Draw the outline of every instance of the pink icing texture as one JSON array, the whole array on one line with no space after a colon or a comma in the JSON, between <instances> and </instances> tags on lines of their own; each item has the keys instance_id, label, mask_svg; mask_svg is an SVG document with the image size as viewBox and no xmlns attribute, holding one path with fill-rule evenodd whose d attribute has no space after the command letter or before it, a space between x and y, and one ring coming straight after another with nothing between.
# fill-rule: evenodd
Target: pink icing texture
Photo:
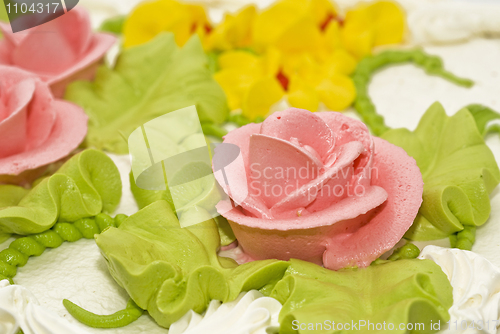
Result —
<instances>
[{"instance_id":1,"label":"pink icing texture","mask_svg":"<svg viewBox=\"0 0 500 334\"><path fill-rule=\"evenodd\" d=\"M18 175L23 172L41 167L65 157L81 143L86 135L88 118L81 108L71 103L54 99L48 86L33 74L13 67L0 66L0 175Z\"/></svg>"},{"instance_id":2,"label":"pink icing texture","mask_svg":"<svg viewBox=\"0 0 500 334\"><path fill-rule=\"evenodd\" d=\"M227 187L219 173L214 174L224 190L235 198L244 198L241 194L249 193L234 210L229 202L220 202L217 208L229 222L244 252L254 260L273 258L285 260L296 258L316 263L335 270L350 266L365 267L398 242L411 225L422 202L423 183L421 173L413 158L409 157L404 150L370 134L364 124L336 112L314 113L304 110L292 108L272 115L261 124L250 124L231 132L224 138L224 142L239 145L246 171L231 164L224 169L231 182Z\"/></svg>"},{"instance_id":3,"label":"pink icing texture","mask_svg":"<svg viewBox=\"0 0 500 334\"><path fill-rule=\"evenodd\" d=\"M77 7L67 13L49 22L21 32L13 34L9 24L0 24L3 33L5 37L0 43L0 64L14 66L36 74L44 81L48 83L55 97L59 98L63 96L67 85L74 80L90 80L94 77L97 67L106 53L116 40L114 36L108 34L92 32L88 13L82 9Z\"/></svg>"}]
</instances>

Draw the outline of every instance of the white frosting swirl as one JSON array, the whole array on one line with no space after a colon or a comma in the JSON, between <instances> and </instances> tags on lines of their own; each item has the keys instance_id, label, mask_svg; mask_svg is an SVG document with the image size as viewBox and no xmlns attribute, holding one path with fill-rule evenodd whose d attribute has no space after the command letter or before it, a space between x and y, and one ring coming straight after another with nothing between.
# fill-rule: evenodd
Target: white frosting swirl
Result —
<instances>
[{"instance_id":1,"label":"white frosting swirl","mask_svg":"<svg viewBox=\"0 0 500 334\"><path fill-rule=\"evenodd\" d=\"M251 290L240 294L237 299L231 302L222 304L218 301L212 300L204 316L198 314L191 310L170 327L169 334L203 334L207 333L228 334L267 334L266 328L273 327L279 327L278 316L282 306L276 299L268 297L264 297L261 293L255 290Z\"/></svg>"},{"instance_id":2,"label":"white frosting swirl","mask_svg":"<svg viewBox=\"0 0 500 334\"><path fill-rule=\"evenodd\" d=\"M412 12L409 16L408 21L409 27L413 35L414 42L418 44L435 43L452 43L464 41L480 36L500 36L500 5L489 3L470 3L450 1L424 7Z\"/></svg>"},{"instance_id":3,"label":"white frosting swirl","mask_svg":"<svg viewBox=\"0 0 500 334\"><path fill-rule=\"evenodd\" d=\"M497 322L500 318L500 269L483 257L473 252L457 249L443 248L435 246L426 246L418 258L432 260L438 264L447 276L453 288L453 305L449 311L451 317L450 322L450 327L442 325L440 329L445 329L444 333L484 333L493 334L497 333ZM464 329L467 323L471 328Z\"/></svg>"},{"instance_id":4,"label":"white frosting swirl","mask_svg":"<svg viewBox=\"0 0 500 334\"><path fill-rule=\"evenodd\" d=\"M0 282L0 333L9 334L17 334L20 329L26 334L55 334L60 333L87 334L87 332L79 329L70 324L60 317L50 313L39 305L38 301L32 293L24 287L17 285L10 285L6 279Z\"/></svg>"}]
</instances>

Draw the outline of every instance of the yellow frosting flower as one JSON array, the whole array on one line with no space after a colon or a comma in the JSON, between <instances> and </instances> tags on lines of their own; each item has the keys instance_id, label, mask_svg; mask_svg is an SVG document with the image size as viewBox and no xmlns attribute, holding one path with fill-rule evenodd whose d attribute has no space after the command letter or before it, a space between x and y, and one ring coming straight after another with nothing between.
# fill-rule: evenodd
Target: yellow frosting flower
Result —
<instances>
[{"instance_id":1,"label":"yellow frosting flower","mask_svg":"<svg viewBox=\"0 0 500 334\"><path fill-rule=\"evenodd\" d=\"M257 14L256 6L248 6L236 14L226 14L223 21L213 29L207 37L205 43L206 49L224 51L237 48L242 48L250 46L252 43L252 35L251 28Z\"/></svg>"},{"instance_id":2,"label":"yellow frosting flower","mask_svg":"<svg viewBox=\"0 0 500 334\"><path fill-rule=\"evenodd\" d=\"M376 46L388 44L395 44L403 41L405 29L405 18L403 10L396 3L389 1L380 1L369 4L363 3L346 13L344 28L341 31L343 44L349 52L358 58L371 54L371 50Z\"/></svg>"},{"instance_id":3,"label":"yellow frosting flower","mask_svg":"<svg viewBox=\"0 0 500 334\"><path fill-rule=\"evenodd\" d=\"M241 109L243 114L250 119L267 115L272 105L280 100L286 94L288 101L292 106L316 111L322 103L331 110L340 111L351 105L356 95L354 84L350 77L360 58L371 53L375 46L402 42L405 29L404 13L399 6L392 2L384 0L361 4L346 13L345 19L340 18L331 0L280 0L259 13L255 6L248 6L234 14L227 13L222 22L212 28L202 7L178 2L174 0L157 0L139 5L127 19L124 25L124 46L128 47L146 42L162 31L173 31L178 45L184 44L192 34L198 33L206 50L218 55L219 70L213 75L225 91L231 110Z\"/></svg>"},{"instance_id":4,"label":"yellow frosting flower","mask_svg":"<svg viewBox=\"0 0 500 334\"><path fill-rule=\"evenodd\" d=\"M130 47L148 42L161 32L168 31L174 33L176 42L179 46L184 45L192 34L196 33L200 34L202 38L211 28L203 7L195 5L181 3L174 0L157 0L139 4L126 19L124 23L123 30L124 47Z\"/></svg>"},{"instance_id":5,"label":"yellow frosting flower","mask_svg":"<svg viewBox=\"0 0 500 334\"><path fill-rule=\"evenodd\" d=\"M324 41L322 37L321 30L328 18L334 17L338 14L330 1L326 0L281 0L259 14L255 20L253 28L253 40L255 48L260 51L270 46L277 46L282 52L303 52L301 51L315 52L319 51L324 45Z\"/></svg>"},{"instance_id":6,"label":"yellow frosting flower","mask_svg":"<svg viewBox=\"0 0 500 334\"><path fill-rule=\"evenodd\" d=\"M283 97L284 93L283 89L276 77L279 67L279 55L275 50L271 50L265 55L261 57L246 51L238 50L225 52L219 56L219 70L214 76L226 93L228 101L229 107L233 110L241 108L243 115L250 119L260 116L264 117L269 111L270 106L278 101Z\"/></svg>"}]
</instances>

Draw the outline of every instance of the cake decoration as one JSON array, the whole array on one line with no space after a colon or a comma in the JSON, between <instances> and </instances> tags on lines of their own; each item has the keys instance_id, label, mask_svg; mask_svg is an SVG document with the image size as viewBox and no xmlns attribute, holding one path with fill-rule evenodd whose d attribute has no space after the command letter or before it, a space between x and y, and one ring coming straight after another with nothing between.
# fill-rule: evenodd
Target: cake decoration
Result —
<instances>
[{"instance_id":1,"label":"cake decoration","mask_svg":"<svg viewBox=\"0 0 500 334\"><path fill-rule=\"evenodd\" d=\"M363 123L334 112L314 113L304 110L291 108L271 115L261 124L251 124L232 131L225 137L224 142L240 146L245 166L244 171L229 164L225 174L244 175L238 178L232 177L239 184L231 184L231 194L222 179L216 174L217 181L230 197L248 186L249 195L239 208L229 210L229 201L220 202L216 208L228 220L243 251L253 259L275 258L285 260L296 258L313 262L335 270L347 267L365 267L396 244L412 224L422 200L422 177L415 161L402 150L384 140L371 136Z\"/></svg>"},{"instance_id":2,"label":"cake decoration","mask_svg":"<svg viewBox=\"0 0 500 334\"><path fill-rule=\"evenodd\" d=\"M403 148L410 156L414 157L422 173L424 182L423 202L415 221L405 237L412 240L429 240L445 238L464 229L465 226L482 226L487 220L491 211L489 195L500 182L500 171L490 148L486 145L473 117L467 109L462 109L451 117L447 116L443 107L438 103L434 103L423 116L416 130L412 132L406 129L396 129L385 132L382 137L390 142Z\"/></svg>"},{"instance_id":3,"label":"cake decoration","mask_svg":"<svg viewBox=\"0 0 500 334\"><path fill-rule=\"evenodd\" d=\"M488 198L500 181L500 170L483 137L499 130L500 114L487 107L472 104L449 118L439 104L431 106L414 132L387 127L368 96L368 84L375 71L386 65L412 62L429 73L468 88L474 83L445 71L441 59L418 50L383 51L370 57L372 50L382 45L400 43L405 37L405 16L397 4L387 1L359 4L342 16L329 0L282 0L263 10L250 5L233 14L227 14L220 25L210 23L203 7L166 0L141 4L129 17L110 22L115 32L124 28L124 48L115 67L101 66L94 82L76 82L66 96L82 105L90 116L92 133L84 144L124 154L128 151L124 138L136 127L164 113L196 103L203 121L203 133L234 139L238 133L248 136L246 158L261 165L249 165L250 177L257 180L256 192L230 220L239 237L237 243L227 220L220 217L186 228L174 218L171 193L139 189L131 176L131 186L141 210L129 218L124 215L109 216L120 200L120 183L129 171L117 175L116 168L100 151L88 150L69 161L57 174L36 181L30 189L0 184L0 243L14 233L25 233L0 252L0 332L5 318L9 333L82 332L45 311L25 288L6 285L29 259L63 243L95 237L114 279L131 296L126 308L111 315L93 314L76 305L87 306L74 294L62 303L78 321L99 329L128 326L148 310L160 326L188 334L209 331L235 333L251 329L269 333L306 333L312 331L328 332L357 330L364 331L378 330L377 323L411 324L425 322L424 332L462 333L464 324L470 329L488 333L497 332L499 302L496 282L498 270L482 257L461 250L427 247L416 260L419 250L411 242L379 258L384 250L404 244L402 237L418 240L448 238L451 246L470 250L479 232L478 252L493 225L479 229L488 219L497 198ZM255 233L238 222L268 224L263 230L281 233L287 222L322 222L320 215L328 210L331 217L348 211L357 216L327 242L308 242L316 236L290 238L265 246L267 233ZM85 46L91 33L86 15L82 14L52 41L43 37L35 42L63 44L51 61L56 70L67 59L65 51ZM484 33L486 20L476 23L468 16L457 31L430 29L443 20L428 21L426 28L410 22L410 31L422 33L418 42L449 42ZM265 195L265 188L290 185L276 176L271 180L261 176L285 166L311 172L290 196ZM295 114L287 119L282 112L266 118L285 98L290 105L313 110L342 110L353 103L371 131L384 139L371 137L365 125L332 112ZM0 109L0 137L2 132L2 108L22 99L31 81L48 80L47 74L30 70L41 77L0 86L0 94L9 97ZM77 78L91 80L105 51L84 69L51 86L55 94L62 95L67 83ZM7 55L5 45L14 45L26 59L40 65L25 49L32 50L35 41L23 46L25 39L10 33L0 44L0 62ZM35 178L48 168L44 165L9 175L9 182ZM326 198L319 193L330 181L345 194ZM244 261L226 259L232 248L246 251ZM88 119L81 110L73 129L83 130ZM111 299L90 295L86 298L109 308ZM224 120L246 126L227 134ZM135 211L126 186L128 200L119 204ZM338 134L346 131L353 135L345 143ZM142 317L131 331L144 325L150 318ZM476 70L477 89L486 83ZM207 217L200 206L195 210L196 218ZM349 210L336 210L349 201L353 202ZM423 11L424 18L434 18L432 11ZM407 184L391 183L406 176ZM15 140L6 149L23 145ZM252 322L258 314L264 318L257 324ZM230 109L241 108L228 116L227 101ZM8 116L3 130L11 130ZM318 249L324 256L307 253ZM340 178L330 178L332 168ZM268 257L286 260L254 260ZM300 257L313 263L288 258Z\"/></svg>"},{"instance_id":4,"label":"cake decoration","mask_svg":"<svg viewBox=\"0 0 500 334\"><path fill-rule=\"evenodd\" d=\"M112 152L124 154L128 153L126 138L139 126L152 119L168 112L192 105L196 105L201 122L220 124L227 118L228 110L224 93L212 77L206 66L207 60L198 38L194 36L181 48L177 47L172 33L162 33L146 44L124 50L118 57L114 68L103 66L99 68L94 82L80 81L69 85L65 98L82 106L89 116L89 130L85 141L87 145Z\"/></svg>"},{"instance_id":5,"label":"cake decoration","mask_svg":"<svg viewBox=\"0 0 500 334\"><path fill-rule=\"evenodd\" d=\"M208 32L212 29L203 6L184 3L173 0L156 0L142 2L128 15L123 24L123 44L125 48L131 47L146 43L152 40L159 34L163 32L170 32L174 33L176 44L182 47L189 40L192 34L198 34L201 39Z\"/></svg>"},{"instance_id":6,"label":"cake decoration","mask_svg":"<svg viewBox=\"0 0 500 334\"><path fill-rule=\"evenodd\" d=\"M5 23L0 24L4 37L0 42L0 64L14 66L34 73L49 85L56 98L62 98L67 85L72 81L80 79L89 80L93 78L97 67L106 53L116 41L116 37L110 34L92 32L88 13L84 10L77 7L56 19L18 34L13 33L9 25Z\"/></svg>"},{"instance_id":7,"label":"cake decoration","mask_svg":"<svg viewBox=\"0 0 500 334\"><path fill-rule=\"evenodd\" d=\"M402 43L405 31L405 16L398 4L390 1L378 1L360 5L348 11L344 17L340 16L332 2L325 0L280 0L263 10L257 10L255 6L248 6L233 14L226 14L222 22L216 25L210 24L202 7L169 0L159 0L138 5L126 19L123 27L124 47L146 43L162 31L170 31L175 33L177 43L182 46L191 34L199 35L206 51L219 58L219 65L214 76L225 91L231 110L241 109L244 116L251 120L268 115L272 105L281 100L285 95L292 106L316 111L322 101L330 110L341 111L350 106L356 95L355 88L350 77L358 59L370 54L373 48L382 45Z\"/></svg>"},{"instance_id":8,"label":"cake decoration","mask_svg":"<svg viewBox=\"0 0 500 334\"><path fill-rule=\"evenodd\" d=\"M54 334L58 331L61 333L84 334L88 334L87 332L79 329L74 326L60 317L55 315L40 304L36 296L27 289L19 285L10 285L7 280L0 281L0 310L2 314L0 317L0 328L3 334L19 334L22 329L24 334Z\"/></svg>"},{"instance_id":9,"label":"cake decoration","mask_svg":"<svg viewBox=\"0 0 500 334\"><path fill-rule=\"evenodd\" d=\"M314 264L298 260L287 262L272 260L255 261L239 266L230 259L217 256L217 251L220 246L216 224L212 219L197 225L181 228L174 214L166 202L159 200L126 219L118 228L110 228L95 237L97 244L106 258L110 272L118 283L125 288L133 300L142 308L146 309L160 326L168 327L191 310L201 314L213 298L225 302L235 300L240 292L258 288L264 295L274 297L284 305L280 315L280 332L289 333L292 319L316 323L317 318L337 320L368 319L374 321L389 314L402 323L407 322L420 307L427 309L422 322L448 321L449 317L446 310L452 305L451 288L445 275L433 261L403 260L385 262L362 270L330 271ZM352 305L351 310L358 310L344 319L338 311L329 307L321 307L322 312L318 313L317 302L331 305L339 301L341 306ZM368 287L361 283L369 278L373 284ZM377 309L383 298L384 308ZM388 295L392 301L387 303Z\"/></svg>"},{"instance_id":10,"label":"cake decoration","mask_svg":"<svg viewBox=\"0 0 500 334\"><path fill-rule=\"evenodd\" d=\"M46 170L48 165L69 155L83 140L87 131L87 117L81 108L73 104L53 98L47 85L31 73L12 67L0 65L0 138L2 142L0 149L0 183L28 183L42 174Z\"/></svg>"},{"instance_id":11,"label":"cake decoration","mask_svg":"<svg viewBox=\"0 0 500 334\"><path fill-rule=\"evenodd\" d=\"M6 185L0 185L1 193L7 193L6 197L13 199L10 203L0 203L6 207L0 207L0 233L14 233L22 235L39 233L48 230L58 221L75 221L82 218L93 216L101 212L113 212L121 199L121 182L118 170L111 160L104 153L94 150L86 150L74 156L61 167L56 174L45 178L28 191L22 190L18 187Z\"/></svg>"},{"instance_id":12,"label":"cake decoration","mask_svg":"<svg viewBox=\"0 0 500 334\"><path fill-rule=\"evenodd\" d=\"M457 85L465 87L470 87L474 84L471 80L457 77L452 73L445 70L443 66L442 59L436 56L430 55L419 49L412 50L390 50L381 52L375 55L366 57L360 61L353 75L353 79L356 87L357 94L354 106L363 121L375 135L380 136L390 128L385 124L384 119L377 111L368 94L368 86L373 75L378 71L387 66L401 64L410 62L424 69L427 74L439 76Z\"/></svg>"},{"instance_id":13,"label":"cake decoration","mask_svg":"<svg viewBox=\"0 0 500 334\"><path fill-rule=\"evenodd\" d=\"M449 308L450 321L440 326L444 333L465 333L469 330L490 334L496 334L499 322L498 317L500 306L500 295L499 291L500 269L484 258L473 252L463 250L444 248L430 245L424 248L419 258L432 260L440 266L450 281L453 287L453 296L454 304Z\"/></svg>"},{"instance_id":14,"label":"cake decoration","mask_svg":"<svg viewBox=\"0 0 500 334\"><path fill-rule=\"evenodd\" d=\"M495 132L500 134L500 126L499 122L500 118L500 113L497 112L485 106L477 104L473 104L466 107L470 112L474 118L477 126L480 133L485 137L490 133Z\"/></svg>"},{"instance_id":15,"label":"cake decoration","mask_svg":"<svg viewBox=\"0 0 500 334\"><path fill-rule=\"evenodd\" d=\"M278 316L282 306L276 299L265 296L256 290L251 290L247 292L243 292L232 302L224 303L214 300L211 301L204 315L191 311L185 314L181 319L170 326L169 331L170 334L184 334L215 333L222 334L245 333L266 334L273 330L277 331L279 327Z\"/></svg>"}]
</instances>

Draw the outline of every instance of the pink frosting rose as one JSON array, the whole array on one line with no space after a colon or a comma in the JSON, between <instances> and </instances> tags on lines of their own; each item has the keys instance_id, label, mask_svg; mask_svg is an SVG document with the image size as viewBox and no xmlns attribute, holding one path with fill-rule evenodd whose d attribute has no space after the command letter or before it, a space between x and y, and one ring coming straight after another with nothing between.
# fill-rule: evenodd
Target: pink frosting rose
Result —
<instances>
[{"instance_id":1,"label":"pink frosting rose","mask_svg":"<svg viewBox=\"0 0 500 334\"><path fill-rule=\"evenodd\" d=\"M65 14L49 22L18 33L13 33L9 24L0 25L5 38L0 41L0 64L15 66L38 75L43 81L48 83L55 97L59 98L63 96L67 85L74 80L91 80L94 76L97 68L103 57L116 40L114 36L108 34L92 32L88 13L84 10L77 7Z\"/></svg>"},{"instance_id":2,"label":"pink frosting rose","mask_svg":"<svg viewBox=\"0 0 500 334\"><path fill-rule=\"evenodd\" d=\"M229 222L245 254L254 260L272 258L284 260L296 258L316 263L334 270L352 266L365 267L397 243L412 224L422 201L423 183L421 173L414 160L402 149L376 137L372 137L363 123L335 112L314 113L304 110L292 108L281 112L276 112L260 124L251 124L232 131L224 138L224 142L239 146L245 167L244 171L235 164L231 164L224 169L231 183L227 187L221 174L215 173L216 178L226 193L234 199L246 198L232 209L230 201L221 201L216 208Z\"/></svg>"},{"instance_id":3,"label":"pink frosting rose","mask_svg":"<svg viewBox=\"0 0 500 334\"><path fill-rule=\"evenodd\" d=\"M82 142L86 134L88 117L80 107L68 102L54 99L47 84L43 82L34 74L13 67L0 65L0 175L18 175L26 171L33 170L56 161L66 156ZM5 177L1 177L2 181L5 181Z\"/></svg>"}]
</instances>

